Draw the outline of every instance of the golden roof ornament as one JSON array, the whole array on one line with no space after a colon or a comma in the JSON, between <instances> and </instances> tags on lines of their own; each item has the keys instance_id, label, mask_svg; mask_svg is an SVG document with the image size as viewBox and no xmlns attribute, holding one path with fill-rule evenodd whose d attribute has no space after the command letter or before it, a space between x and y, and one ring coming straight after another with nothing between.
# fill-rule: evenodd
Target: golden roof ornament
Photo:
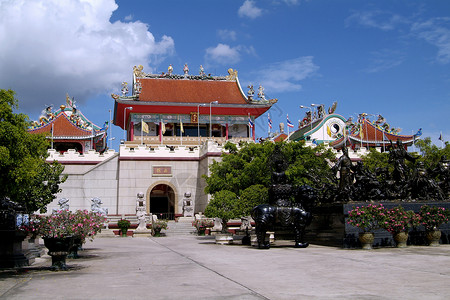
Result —
<instances>
[{"instance_id":1,"label":"golden roof ornament","mask_svg":"<svg viewBox=\"0 0 450 300\"><path fill-rule=\"evenodd\" d=\"M229 75L227 76L226 77L227 80L234 81L236 80L238 76L238 71L236 70L234 70L232 68L228 69L228 71Z\"/></svg>"},{"instance_id":2,"label":"golden roof ornament","mask_svg":"<svg viewBox=\"0 0 450 300\"><path fill-rule=\"evenodd\" d=\"M145 73L143 71L143 66L141 65L136 66L138 67L134 66L133 68L133 72L135 76L135 77L139 78L140 77L145 77Z\"/></svg>"}]
</instances>

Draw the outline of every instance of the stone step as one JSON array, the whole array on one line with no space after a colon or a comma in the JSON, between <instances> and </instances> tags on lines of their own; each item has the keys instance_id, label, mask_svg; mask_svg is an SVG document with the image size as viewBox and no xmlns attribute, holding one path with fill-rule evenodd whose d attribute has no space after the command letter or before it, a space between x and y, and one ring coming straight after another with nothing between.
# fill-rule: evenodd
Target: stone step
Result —
<instances>
[{"instance_id":1,"label":"stone step","mask_svg":"<svg viewBox=\"0 0 450 300\"><path fill-rule=\"evenodd\" d=\"M169 221L168 224L168 229L163 232L168 236L185 235L189 235L195 232L195 227L193 227L191 222L181 222Z\"/></svg>"}]
</instances>

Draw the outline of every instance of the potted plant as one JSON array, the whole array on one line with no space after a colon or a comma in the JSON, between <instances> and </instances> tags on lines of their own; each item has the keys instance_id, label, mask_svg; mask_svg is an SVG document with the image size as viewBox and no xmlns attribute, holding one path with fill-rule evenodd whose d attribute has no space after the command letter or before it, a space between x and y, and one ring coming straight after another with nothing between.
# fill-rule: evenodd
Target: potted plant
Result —
<instances>
[{"instance_id":1,"label":"potted plant","mask_svg":"<svg viewBox=\"0 0 450 300\"><path fill-rule=\"evenodd\" d=\"M363 249L368 250L372 249L372 245L374 240L374 230L382 228L386 218L386 210L381 203L378 205L370 204L366 206L359 206L349 211L347 223L358 228L363 231L359 234L359 240L361 243Z\"/></svg>"},{"instance_id":2,"label":"potted plant","mask_svg":"<svg viewBox=\"0 0 450 300\"><path fill-rule=\"evenodd\" d=\"M66 258L69 253L69 251L73 244L74 230L73 213L67 210L62 210L47 216L37 216L34 223L37 229L39 235L43 238L45 247L49 249L48 253L52 258L52 268L55 270L67 270L66 262Z\"/></svg>"},{"instance_id":3,"label":"potted plant","mask_svg":"<svg viewBox=\"0 0 450 300\"><path fill-rule=\"evenodd\" d=\"M391 233L395 241L398 248L402 248L407 246L408 234L410 228L414 225L413 223L415 219L415 213L412 211L405 211L403 207L399 205L399 206L386 210L386 218L382 226L385 229Z\"/></svg>"},{"instance_id":4,"label":"potted plant","mask_svg":"<svg viewBox=\"0 0 450 300\"><path fill-rule=\"evenodd\" d=\"M86 239L92 240L97 233L101 231L106 218L99 213L94 212L90 212L86 210L77 210L74 214L73 223L74 221L74 233L73 231L74 239L74 244L70 252L69 257L74 258L78 258L78 249L81 249L82 244L86 243Z\"/></svg>"},{"instance_id":5,"label":"potted plant","mask_svg":"<svg viewBox=\"0 0 450 300\"><path fill-rule=\"evenodd\" d=\"M159 220L154 220L152 223L152 229L154 233L153 236L159 237L162 229L166 229L168 228L167 225L168 222L165 220L161 220L157 219Z\"/></svg>"},{"instance_id":6,"label":"potted plant","mask_svg":"<svg viewBox=\"0 0 450 300\"><path fill-rule=\"evenodd\" d=\"M423 205L420 209L417 217L419 224L424 226L426 231L426 236L430 246L438 246L441 235L439 228L442 224L449 222L450 212L442 207Z\"/></svg>"},{"instance_id":7,"label":"potted plant","mask_svg":"<svg viewBox=\"0 0 450 300\"><path fill-rule=\"evenodd\" d=\"M214 220L210 218L198 218L193 222L193 226L196 227L199 236L200 235L205 235L206 229L214 226Z\"/></svg>"},{"instance_id":8,"label":"potted plant","mask_svg":"<svg viewBox=\"0 0 450 300\"><path fill-rule=\"evenodd\" d=\"M125 237L127 236L127 231L131 224L129 220L124 219L120 219L117 223L118 228L119 227L121 235Z\"/></svg>"},{"instance_id":9,"label":"potted plant","mask_svg":"<svg viewBox=\"0 0 450 300\"><path fill-rule=\"evenodd\" d=\"M233 240L232 234L228 232L227 222L231 219L236 218L240 218L242 213L239 209L238 202L238 198L235 193L227 190L221 190L221 191L214 193L211 200L205 209L204 213L206 217L211 218L216 217L222 219L222 230L220 234L216 234L216 244L231 244Z\"/></svg>"}]
</instances>

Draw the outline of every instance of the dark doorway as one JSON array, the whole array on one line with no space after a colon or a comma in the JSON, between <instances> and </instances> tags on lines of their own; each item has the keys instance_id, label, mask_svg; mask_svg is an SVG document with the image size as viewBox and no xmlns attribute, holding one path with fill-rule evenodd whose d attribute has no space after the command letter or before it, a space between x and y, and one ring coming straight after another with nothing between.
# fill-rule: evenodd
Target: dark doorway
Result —
<instances>
[{"instance_id":1,"label":"dark doorway","mask_svg":"<svg viewBox=\"0 0 450 300\"><path fill-rule=\"evenodd\" d=\"M159 219L166 219L173 220L175 212L175 195L173 189L169 186L165 184L159 184L154 187L150 193L150 213L157 215Z\"/></svg>"}]
</instances>

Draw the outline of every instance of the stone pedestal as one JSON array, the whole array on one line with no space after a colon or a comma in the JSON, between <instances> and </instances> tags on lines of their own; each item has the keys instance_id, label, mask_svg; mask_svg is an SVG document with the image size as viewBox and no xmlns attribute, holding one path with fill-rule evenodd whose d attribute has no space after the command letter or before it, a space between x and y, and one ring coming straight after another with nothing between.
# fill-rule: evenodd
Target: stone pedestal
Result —
<instances>
[{"instance_id":1,"label":"stone pedestal","mask_svg":"<svg viewBox=\"0 0 450 300\"><path fill-rule=\"evenodd\" d=\"M218 244L225 245L232 244L233 242L233 237L231 233L220 233L215 235L215 243Z\"/></svg>"},{"instance_id":2,"label":"stone pedestal","mask_svg":"<svg viewBox=\"0 0 450 300\"><path fill-rule=\"evenodd\" d=\"M12 230L0 230L0 241L1 239L0 248L0 268L10 268L26 266L30 265L30 260L24 255L22 247L22 243L26 237L26 234L18 231Z\"/></svg>"}]
</instances>

